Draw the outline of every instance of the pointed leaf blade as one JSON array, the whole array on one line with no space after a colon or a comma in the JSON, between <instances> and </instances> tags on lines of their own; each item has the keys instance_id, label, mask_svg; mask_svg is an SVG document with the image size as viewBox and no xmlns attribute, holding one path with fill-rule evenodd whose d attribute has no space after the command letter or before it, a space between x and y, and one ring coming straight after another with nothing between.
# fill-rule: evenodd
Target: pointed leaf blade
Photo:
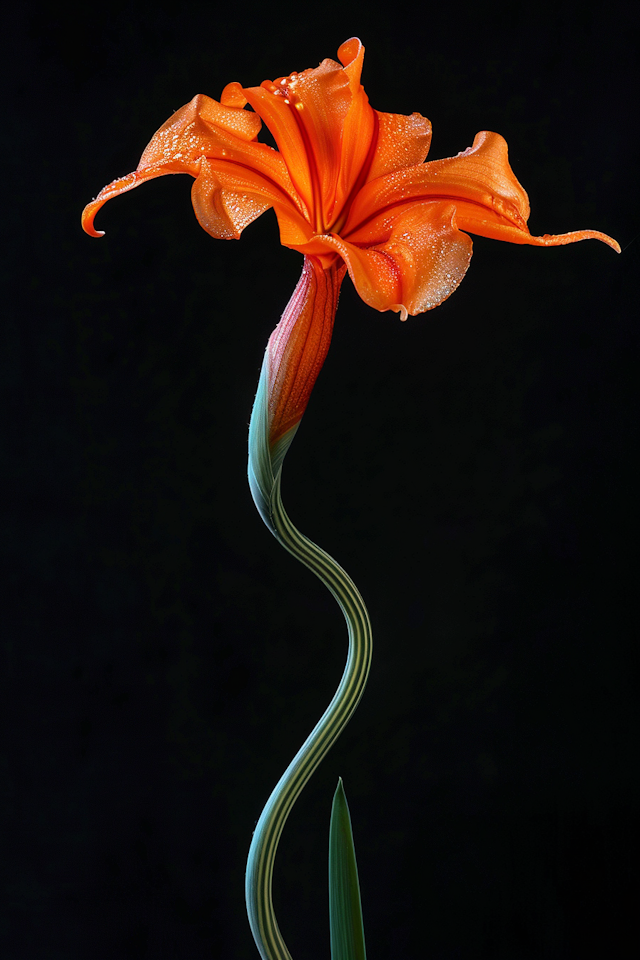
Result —
<instances>
[{"instance_id":1,"label":"pointed leaf blade","mask_svg":"<svg viewBox=\"0 0 640 960\"><path fill-rule=\"evenodd\" d=\"M348 805L341 778L339 779L332 806L329 843L329 899L331 954L332 960L366 960L365 944L358 874Z\"/></svg>"}]
</instances>

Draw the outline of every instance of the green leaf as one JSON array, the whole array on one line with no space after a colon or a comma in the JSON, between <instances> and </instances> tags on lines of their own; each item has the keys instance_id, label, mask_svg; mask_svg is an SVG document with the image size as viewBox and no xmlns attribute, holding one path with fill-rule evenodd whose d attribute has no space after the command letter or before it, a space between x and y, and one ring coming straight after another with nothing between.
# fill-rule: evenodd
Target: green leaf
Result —
<instances>
[{"instance_id":1,"label":"green leaf","mask_svg":"<svg viewBox=\"0 0 640 960\"><path fill-rule=\"evenodd\" d=\"M341 777L339 779L332 806L329 843L329 902L331 953L332 960L366 960L366 956L360 894L357 867L349 811Z\"/></svg>"}]
</instances>

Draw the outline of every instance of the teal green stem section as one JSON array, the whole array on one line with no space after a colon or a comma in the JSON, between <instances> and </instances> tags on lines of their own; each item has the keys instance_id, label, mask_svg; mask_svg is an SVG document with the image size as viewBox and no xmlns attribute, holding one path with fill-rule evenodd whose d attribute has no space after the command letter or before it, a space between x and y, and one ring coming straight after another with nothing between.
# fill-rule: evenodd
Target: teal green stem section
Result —
<instances>
[{"instance_id":1,"label":"teal green stem section","mask_svg":"<svg viewBox=\"0 0 640 960\"><path fill-rule=\"evenodd\" d=\"M282 462L296 431L297 425L270 449L268 439L268 408L267 404L268 358L266 353L250 422L248 475L252 495L263 520L276 538L292 555L316 574L334 596L347 622L349 646L346 665L338 688L328 707L283 774L266 803L255 829L248 857L245 884L246 903L249 921L256 944L263 960L290 960L290 954L277 924L272 901L272 879L277 846L289 813L305 785L349 721L359 703L368 677L372 652L372 632L367 610L355 584L333 558L297 530L288 517L283 506L280 491Z\"/></svg>"}]
</instances>

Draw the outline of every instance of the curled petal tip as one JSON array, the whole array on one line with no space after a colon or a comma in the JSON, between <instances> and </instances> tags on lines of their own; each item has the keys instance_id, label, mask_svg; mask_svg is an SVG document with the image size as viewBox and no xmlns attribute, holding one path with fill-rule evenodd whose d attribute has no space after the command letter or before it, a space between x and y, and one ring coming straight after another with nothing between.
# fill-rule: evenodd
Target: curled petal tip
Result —
<instances>
[{"instance_id":1,"label":"curled petal tip","mask_svg":"<svg viewBox=\"0 0 640 960\"><path fill-rule=\"evenodd\" d=\"M621 248L618 242L609 236L599 231L584 230L576 232L575 239L597 239L603 242L619 253L621 252Z\"/></svg>"},{"instance_id":2,"label":"curled petal tip","mask_svg":"<svg viewBox=\"0 0 640 960\"><path fill-rule=\"evenodd\" d=\"M113 181L102 189L96 198L86 205L81 216L82 229L90 236L97 237L104 236L104 231L95 230L94 223L95 215L108 200L139 185L145 179L140 177L136 171Z\"/></svg>"},{"instance_id":3,"label":"curled petal tip","mask_svg":"<svg viewBox=\"0 0 640 960\"><path fill-rule=\"evenodd\" d=\"M223 106L227 107L242 108L246 105L247 101L240 83L234 81L227 84L223 90L221 95L220 102Z\"/></svg>"},{"instance_id":4,"label":"curled petal tip","mask_svg":"<svg viewBox=\"0 0 640 960\"><path fill-rule=\"evenodd\" d=\"M103 205L99 200L94 200L87 204L82 213L81 222L82 229L90 236L98 238L104 236L105 231L100 231L95 228L94 223L94 217L98 210Z\"/></svg>"},{"instance_id":5,"label":"curled petal tip","mask_svg":"<svg viewBox=\"0 0 640 960\"><path fill-rule=\"evenodd\" d=\"M356 59L361 49L363 49L363 45L358 37L352 37L341 44L338 50L338 56L343 66L346 66Z\"/></svg>"},{"instance_id":6,"label":"curled petal tip","mask_svg":"<svg viewBox=\"0 0 640 960\"><path fill-rule=\"evenodd\" d=\"M545 235L538 237L531 237L531 241L536 245L549 246L563 245L587 239L596 239L603 242L619 253L622 251L617 241L605 234L599 231L587 230L581 230L559 235Z\"/></svg>"}]
</instances>

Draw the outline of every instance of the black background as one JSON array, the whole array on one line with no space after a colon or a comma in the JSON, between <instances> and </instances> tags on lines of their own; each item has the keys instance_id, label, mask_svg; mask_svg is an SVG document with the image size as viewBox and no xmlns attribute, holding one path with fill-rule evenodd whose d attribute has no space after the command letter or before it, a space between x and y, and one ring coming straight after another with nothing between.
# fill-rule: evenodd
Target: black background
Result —
<instances>
[{"instance_id":1,"label":"black background","mask_svg":"<svg viewBox=\"0 0 640 960\"><path fill-rule=\"evenodd\" d=\"M3 957L9 960L256 958L244 912L243 870L253 827L273 784L333 694L345 656L345 627L329 595L270 538L253 508L245 478L247 426L264 346L297 280L301 257L279 246L274 214L262 216L237 243L213 242L192 216L189 177L164 177L108 205L98 216L106 238L92 241L78 227L81 208L105 183L132 170L155 128L198 91L217 97L230 79L248 85L315 65L355 33L367 47L363 83L376 109L428 115L433 124L432 159L456 154L483 128L505 135L514 171L531 196L533 234L599 228L620 240L623 256L594 241L548 250L475 239L472 265L459 290L439 309L401 324L395 314L376 314L344 283L331 351L286 464L283 490L292 520L346 565L370 605L376 647L369 687L354 719L301 798L288 823L276 863L275 898L281 928L295 959L328 957L326 856L329 809L338 774L344 778L355 830L369 959L508 960L632 957L637 951L637 787L635 593L636 293L638 262L637 84L629 5L558 2L552 5L390 5L357 13L350 3L244 5L211 3L133 5L114 1L80 8L22 6L10 13L3 128L6 312L2 327L5 668Z\"/></svg>"}]
</instances>

